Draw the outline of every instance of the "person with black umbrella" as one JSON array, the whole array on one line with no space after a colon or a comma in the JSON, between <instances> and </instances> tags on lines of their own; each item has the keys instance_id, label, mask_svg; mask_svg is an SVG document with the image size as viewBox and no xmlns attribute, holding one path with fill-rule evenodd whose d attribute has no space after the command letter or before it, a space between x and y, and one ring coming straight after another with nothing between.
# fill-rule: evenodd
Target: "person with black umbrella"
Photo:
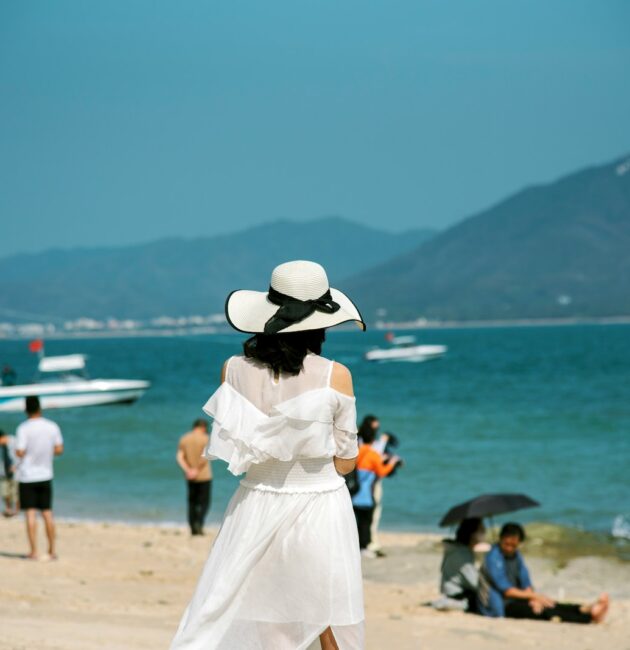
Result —
<instances>
[{"instance_id":1,"label":"person with black umbrella","mask_svg":"<svg viewBox=\"0 0 630 650\"><path fill-rule=\"evenodd\" d=\"M479 571L475 563L474 549L485 537L485 528L480 518L469 518L463 520L459 525L456 532L455 540L448 539L444 540L444 554L441 567L440 591L443 597L431 604L437 609L463 609L471 613L478 613L477 594L479 582Z\"/></svg>"},{"instance_id":2,"label":"person with black umbrella","mask_svg":"<svg viewBox=\"0 0 630 650\"><path fill-rule=\"evenodd\" d=\"M452 525L462 521L467 518L479 518L492 517L496 515L508 513L527 508L537 507L541 504L535 500L524 494L506 493L498 494L484 494L452 507L442 518L439 524L441 527Z\"/></svg>"}]
</instances>

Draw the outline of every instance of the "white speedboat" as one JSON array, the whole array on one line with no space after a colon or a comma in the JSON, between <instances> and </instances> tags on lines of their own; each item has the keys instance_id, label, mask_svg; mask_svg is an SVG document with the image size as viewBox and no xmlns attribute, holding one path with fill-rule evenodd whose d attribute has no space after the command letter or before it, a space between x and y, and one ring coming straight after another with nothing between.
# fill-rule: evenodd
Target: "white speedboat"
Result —
<instances>
[{"instance_id":1,"label":"white speedboat","mask_svg":"<svg viewBox=\"0 0 630 650\"><path fill-rule=\"evenodd\" d=\"M443 345L417 345L415 336L401 336L397 337L390 333L388 333L385 338L392 345L387 348L376 348L369 350L365 353L365 359L369 361L377 361L381 362L392 361L422 362L439 358L445 354L448 348Z\"/></svg>"},{"instance_id":2,"label":"white speedboat","mask_svg":"<svg viewBox=\"0 0 630 650\"><path fill-rule=\"evenodd\" d=\"M20 412L25 409L25 397L35 395L39 397L43 410L124 403L132 403L141 397L150 386L149 382L141 380L107 379L89 379L86 370L86 356L81 354L41 357L38 366L39 375L33 383L24 385L0 386L0 412Z\"/></svg>"}]
</instances>

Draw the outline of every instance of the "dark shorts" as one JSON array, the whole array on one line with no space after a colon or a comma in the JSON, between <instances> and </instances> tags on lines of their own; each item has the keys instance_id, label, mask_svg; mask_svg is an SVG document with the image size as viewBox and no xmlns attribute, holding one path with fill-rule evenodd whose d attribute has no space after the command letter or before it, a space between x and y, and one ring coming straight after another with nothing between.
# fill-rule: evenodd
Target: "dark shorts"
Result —
<instances>
[{"instance_id":1,"label":"dark shorts","mask_svg":"<svg viewBox=\"0 0 630 650\"><path fill-rule=\"evenodd\" d=\"M52 487L52 480L38 482L22 483L19 484L19 492L20 508L23 510L31 509L48 510L52 509L52 498L53 494Z\"/></svg>"}]
</instances>

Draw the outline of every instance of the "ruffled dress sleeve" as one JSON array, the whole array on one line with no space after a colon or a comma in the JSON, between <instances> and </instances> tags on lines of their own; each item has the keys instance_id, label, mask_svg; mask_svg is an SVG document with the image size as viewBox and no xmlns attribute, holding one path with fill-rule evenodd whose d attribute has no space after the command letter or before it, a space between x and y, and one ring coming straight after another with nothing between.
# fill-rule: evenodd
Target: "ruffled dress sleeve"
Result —
<instances>
[{"instance_id":1,"label":"ruffled dress sleeve","mask_svg":"<svg viewBox=\"0 0 630 650\"><path fill-rule=\"evenodd\" d=\"M356 398L334 391L336 396L337 403L333 421L333 435L335 442L336 450L335 455L340 458L345 459L350 459L355 458L358 454L357 425Z\"/></svg>"},{"instance_id":2,"label":"ruffled dress sleeve","mask_svg":"<svg viewBox=\"0 0 630 650\"><path fill-rule=\"evenodd\" d=\"M246 472L252 464L259 464L270 460L289 461L304 458L333 457L336 453L336 443L330 433L333 423L335 408L342 414L347 410L337 408L336 400L326 399L327 389L310 391L275 406L269 415L262 412L225 380L203 407L204 412L214 419L209 441L203 456L211 460L220 459L228 463L228 469L234 476ZM341 421L341 427L352 427L352 417L346 414ZM340 430L340 441L344 439L353 432Z\"/></svg>"},{"instance_id":3,"label":"ruffled dress sleeve","mask_svg":"<svg viewBox=\"0 0 630 650\"><path fill-rule=\"evenodd\" d=\"M265 415L233 388L228 382L224 381L210 397L203 407L203 411L213 419L212 428L208 444L204 451L204 457L210 460L220 459L228 463L228 470L235 475L245 472L253 462L263 462L269 459L269 454L255 444L254 438L257 431L264 422Z\"/></svg>"}]
</instances>

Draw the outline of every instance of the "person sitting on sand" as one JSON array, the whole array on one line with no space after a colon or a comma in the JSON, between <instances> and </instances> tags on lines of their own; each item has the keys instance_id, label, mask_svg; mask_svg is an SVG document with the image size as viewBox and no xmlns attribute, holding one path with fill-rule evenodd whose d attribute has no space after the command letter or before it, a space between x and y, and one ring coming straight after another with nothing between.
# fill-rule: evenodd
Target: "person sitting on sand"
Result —
<instances>
[{"instance_id":1,"label":"person sitting on sand","mask_svg":"<svg viewBox=\"0 0 630 650\"><path fill-rule=\"evenodd\" d=\"M602 594L595 604L587 605L557 603L552 599L534 590L527 567L518 549L525 538L525 532L522 526L516 523L506 523L501 530L499 543L494 545L487 555L482 566L479 594L479 608L482 614L493 617L525 618L543 620L557 620L576 623L599 623L604 619L609 605L608 594Z\"/></svg>"},{"instance_id":2,"label":"person sitting on sand","mask_svg":"<svg viewBox=\"0 0 630 650\"><path fill-rule=\"evenodd\" d=\"M477 593L479 582L479 572L475 562L474 547L483 540L485 533L485 528L480 518L469 518L463 520L458 527L455 540L445 540L444 554L441 567L441 577L440 590L444 597L435 602L434 606L438 609L462 609L462 604L469 613L478 613L477 602Z\"/></svg>"},{"instance_id":3,"label":"person sitting on sand","mask_svg":"<svg viewBox=\"0 0 630 650\"><path fill-rule=\"evenodd\" d=\"M19 496L21 507L26 513L27 533L30 545L29 559L38 559L37 551L36 510L40 511L44 520L49 547L47 559L56 559L55 548L55 530L52 509L53 458L63 453L63 439L58 425L52 421L42 417L39 399L35 396L27 396L26 401L26 411L28 419L17 427L16 438L16 456L22 460L18 468Z\"/></svg>"}]
</instances>

